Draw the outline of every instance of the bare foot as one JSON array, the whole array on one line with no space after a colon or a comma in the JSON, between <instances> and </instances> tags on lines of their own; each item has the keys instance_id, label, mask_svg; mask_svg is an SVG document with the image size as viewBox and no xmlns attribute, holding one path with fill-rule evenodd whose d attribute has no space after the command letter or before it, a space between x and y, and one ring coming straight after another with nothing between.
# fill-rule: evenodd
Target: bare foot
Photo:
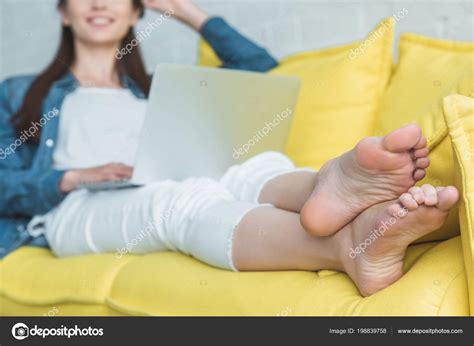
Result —
<instances>
[{"instance_id":1,"label":"bare foot","mask_svg":"<svg viewBox=\"0 0 474 346\"><path fill-rule=\"evenodd\" d=\"M406 249L413 241L441 227L448 215L449 211L458 200L458 192L454 187L436 188L430 185L425 185L421 188L412 188L409 193L403 194L398 201L391 201L382 203L369 208L343 229L335 235L343 245L342 262L346 272L352 279L363 296L371 295L388 286L400 278L403 274L402 267Z\"/></svg>"},{"instance_id":2,"label":"bare foot","mask_svg":"<svg viewBox=\"0 0 474 346\"><path fill-rule=\"evenodd\" d=\"M364 210L375 204L396 199L425 176L425 169L429 166L428 151L426 138L422 136L421 129L416 125L409 125L394 131L385 137L368 137L359 142L354 149L337 158L330 161L323 166L318 174L318 181L312 194L301 211L301 223L308 232L314 235L325 236L333 234L346 225Z\"/></svg>"}]
</instances>

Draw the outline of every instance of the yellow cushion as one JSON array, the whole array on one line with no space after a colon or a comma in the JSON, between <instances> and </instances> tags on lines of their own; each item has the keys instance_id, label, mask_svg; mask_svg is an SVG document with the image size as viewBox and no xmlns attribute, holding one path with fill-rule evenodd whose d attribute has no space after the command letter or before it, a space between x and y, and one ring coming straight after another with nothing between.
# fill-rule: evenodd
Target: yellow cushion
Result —
<instances>
[{"instance_id":1,"label":"yellow cushion","mask_svg":"<svg viewBox=\"0 0 474 346\"><path fill-rule=\"evenodd\" d=\"M392 63L393 24L387 20L378 25L365 41L371 42L367 49L359 52L360 41L346 46L299 54L286 59L271 73L298 76L303 82L289 137L286 151L298 166L305 166L319 168L327 161L351 149L361 138L372 135L377 107L390 77Z\"/></svg>"},{"instance_id":2,"label":"yellow cushion","mask_svg":"<svg viewBox=\"0 0 474 346\"><path fill-rule=\"evenodd\" d=\"M459 211L464 258L469 288L471 314L474 315L474 226L473 222L474 216L474 99L472 98L460 95L454 95L444 98L444 113L450 136L454 147L455 167L455 176L456 184L460 189L460 202Z\"/></svg>"},{"instance_id":3,"label":"yellow cushion","mask_svg":"<svg viewBox=\"0 0 474 346\"><path fill-rule=\"evenodd\" d=\"M197 64L198 66L209 67L218 67L222 65L222 61L219 58L215 53L211 46L205 41L201 40L199 44L198 59Z\"/></svg>"},{"instance_id":4,"label":"yellow cushion","mask_svg":"<svg viewBox=\"0 0 474 346\"><path fill-rule=\"evenodd\" d=\"M382 21L365 40L339 47L312 51L296 54L280 62L279 66L269 73L272 74L298 76L302 82L301 92L297 104L287 146L287 153L297 165L318 168L328 160L350 149L362 138L372 134L378 102L385 88L390 76L392 64L393 18ZM206 66L219 66L220 62L207 44L201 44L199 63Z\"/></svg>"},{"instance_id":5,"label":"yellow cushion","mask_svg":"<svg viewBox=\"0 0 474 346\"><path fill-rule=\"evenodd\" d=\"M409 123L418 123L427 137L430 150L431 165L427 172L427 177L418 184L430 183L434 185L454 185L454 164L451 140L448 135L448 129L443 114L443 97L452 94L459 94L470 96L474 90L473 66L474 60L474 44L433 39L411 34L403 34L400 39L399 46L399 61L395 69L390 83L383 98L376 125L376 135L381 135ZM441 240L449 238L459 234L458 213L457 209L453 209L445 225L439 230L424 237L419 241Z\"/></svg>"},{"instance_id":6,"label":"yellow cushion","mask_svg":"<svg viewBox=\"0 0 474 346\"><path fill-rule=\"evenodd\" d=\"M406 275L390 287L368 298L361 297L350 279L344 274L331 271L309 272L300 271L235 273L214 268L182 254L166 252L143 255L128 255L118 260L113 254L95 255L58 259L48 250L29 247L24 247L7 256L0 264L0 315L37 315L52 314L57 316L74 315L264 315L272 316L285 315L468 315L467 288L463 264L460 238L456 237L445 242L421 244L410 247L405 263Z\"/></svg>"}]
</instances>

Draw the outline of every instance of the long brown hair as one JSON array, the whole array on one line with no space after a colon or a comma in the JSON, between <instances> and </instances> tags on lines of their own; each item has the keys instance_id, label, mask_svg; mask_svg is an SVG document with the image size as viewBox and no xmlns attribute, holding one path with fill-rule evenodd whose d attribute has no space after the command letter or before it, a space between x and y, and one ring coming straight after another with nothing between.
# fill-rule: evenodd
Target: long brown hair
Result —
<instances>
[{"instance_id":1,"label":"long brown hair","mask_svg":"<svg viewBox=\"0 0 474 346\"><path fill-rule=\"evenodd\" d=\"M22 105L12 118L11 123L18 133L28 130L33 123L40 121L42 114L42 105L53 83L69 72L75 58L74 39L72 29L63 25L61 38L59 47L55 56L52 62L32 83L24 98ZM119 75L126 76L136 83L143 93L148 96L151 82L146 72L141 53L137 45L129 54L124 55L121 59L116 62ZM136 38L133 28L130 29L122 41L121 49ZM141 17L144 12L144 8L141 0L132 0L134 8L139 10ZM40 131L36 131L32 137L34 141L38 141L40 137ZM67 0L58 0L58 9L65 5Z\"/></svg>"}]
</instances>

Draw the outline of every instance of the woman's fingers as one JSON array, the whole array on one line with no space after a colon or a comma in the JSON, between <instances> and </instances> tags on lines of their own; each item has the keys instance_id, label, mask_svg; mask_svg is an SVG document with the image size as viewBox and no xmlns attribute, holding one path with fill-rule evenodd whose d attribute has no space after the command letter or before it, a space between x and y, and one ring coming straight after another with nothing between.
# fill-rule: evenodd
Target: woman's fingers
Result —
<instances>
[{"instance_id":1,"label":"woman's fingers","mask_svg":"<svg viewBox=\"0 0 474 346\"><path fill-rule=\"evenodd\" d=\"M126 179L131 177L133 173L133 167L124 164L118 163L111 163L106 165L94 168L82 170L80 171L82 183L90 183L112 181L121 180Z\"/></svg>"},{"instance_id":2,"label":"woman's fingers","mask_svg":"<svg viewBox=\"0 0 474 346\"><path fill-rule=\"evenodd\" d=\"M108 181L109 180L119 180L131 177L133 173L133 167L124 164L118 163L111 163L113 164L106 165L103 169L104 179Z\"/></svg>"}]
</instances>

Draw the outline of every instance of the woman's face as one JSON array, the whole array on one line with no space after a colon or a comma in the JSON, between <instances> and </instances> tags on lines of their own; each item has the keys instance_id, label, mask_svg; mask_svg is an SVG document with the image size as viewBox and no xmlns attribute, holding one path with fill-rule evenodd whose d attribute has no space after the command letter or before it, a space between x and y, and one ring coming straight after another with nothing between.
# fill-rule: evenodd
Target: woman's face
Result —
<instances>
[{"instance_id":1,"label":"woman's face","mask_svg":"<svg viewBox=\"0 0 474 346\"><path fill-rule=\"evenodd\" d=\"M129 30L136 22L139 16L139 12L133 5L133 0L67 0L64 7L61 10L63 24L71 28L76 39L88 44L97 44L101 45L108 44L117 44L122 41Z\"/></svg>"}]
</instances>

